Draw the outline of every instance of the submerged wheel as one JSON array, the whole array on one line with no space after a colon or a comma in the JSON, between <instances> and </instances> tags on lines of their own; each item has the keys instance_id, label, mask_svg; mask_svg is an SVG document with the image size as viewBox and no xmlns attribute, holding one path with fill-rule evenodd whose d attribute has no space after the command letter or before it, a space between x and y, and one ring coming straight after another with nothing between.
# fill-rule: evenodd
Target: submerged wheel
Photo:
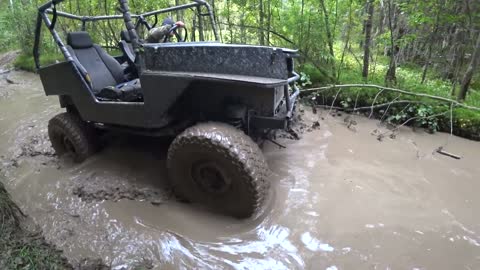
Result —
<instances>
[{"instance_id":1,"label":"submerged wheel","mask_svg":"<svg viewBox=\"0 0 480 270\"><path fill-rule=\"evenodd\" d=\"M72 157L75 162L81 162L92 155L97 151L98 147L95 129L80 119L76 114L66 112L68 113L62 113L57 115L50 120L48 126L48 132L50 140L55 151L58 156L69 155Z\"/></svg>"},{"instance_id":2,"label":"submerged wheel","mask_svg":"<svg viewBox=\"0 0 480 270\"><path fill-rule=\"evenodd\" d=\"M188 201L202 204L219 212L239 218L246 218L252 216L263 204L269 188L268 178L269 174L268 166L261 151L256 143L249 137L241 131L227 124L212 122L198 124L187 129L176 138L168 150L167 165L171 184L177 196Z\"/></svg>"}]
</instances>

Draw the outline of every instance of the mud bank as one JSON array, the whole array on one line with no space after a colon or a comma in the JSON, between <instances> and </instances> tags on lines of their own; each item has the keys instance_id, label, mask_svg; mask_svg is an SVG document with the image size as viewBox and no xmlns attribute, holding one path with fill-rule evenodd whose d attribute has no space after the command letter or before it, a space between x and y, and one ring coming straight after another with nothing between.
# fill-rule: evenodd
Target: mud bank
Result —
<instances>
[{"instance_id":1,"label":"mud bank","mask_svg":"<svg viewBox=\"0 0 480 270\"><path fill-rule=\"evenodd\" d=\"M67 259L63 257L61 252L55 249L55 247L47 244L39 231L36 231L33 223L20 210L11 199L4 187L2 182L0 182L0 218L1 222L0 231L0 269L72 269L72 266L68 264Z\"/></svg>"},{"instance_id":2,"label":"mud bank","mask_svg":"<svg viewBox=\"0 0 480 270\"><path fill-rule=\"evenodd\" d=\"M194 207L172 200L166 185L165 157L168 141L130 137L106 137L106 149L80 166L57 160L49 146L46 131L47 120L59 111L56 98L45 98L37 76L29 73L13 72L9 76L20 83L0 85L12 94L0 101L0 137L1 173L7 177L5 185L25 213L41 226L47 240L62 249L72 265L79 265L84 258L98 258L115 269L132 268L141 265L156 269L198 268L229 269L480 269L480 217L476 214L479 210L480 169L478 162L480 143L442 134L430 134L403 128L392 137L386 127L378 126L378 122L355 116L332 116L323 111L315 113L306 110L303 116L303 129L313 131L303 133L301 141L279 136L274 139L286 149L268 141L264 143L264 153L274 173L271 180L275 196L261 219L240 221L210 214ZM435 153L439 145L463 158L457 160ZM379 141L379 134L386 135Z\"/></svg>"}]
</instances>

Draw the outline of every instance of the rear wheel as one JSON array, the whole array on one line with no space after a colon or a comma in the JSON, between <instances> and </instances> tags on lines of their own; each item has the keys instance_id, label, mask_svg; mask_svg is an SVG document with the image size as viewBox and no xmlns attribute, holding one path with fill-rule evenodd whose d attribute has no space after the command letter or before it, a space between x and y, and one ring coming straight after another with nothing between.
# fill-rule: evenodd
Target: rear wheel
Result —
<instances>
[{"instance_id":1,"label":"rear wheel","mask_svg":"<svg viewBox=\"0 0 480 270\"><path fill-rule=\"evenodd\" d=\"M58 156L62 156L66 155L71 156L75 162L81 162L83 161L95 153L98 149L98 144L95 129L87 123L80 119L80 117L75 114L66 112L68 113L62 113L57 115L50 120L48 126L48 132L50 140L55 151Z\"/></svg>"},{"instance_id":2,"label":"rear wheel","mask_svg":"<svg viewBox=\"0 0 480 270\"><path fill-rule=\"evenodd\" d=\"M198 124L186 130L175 139L168 151L167 165L171 183L175 193L181 198L192 202L199 203L225 214L240 218L249 217L259 210L263 203L268 192L269 186L268 178L269 174L268 166L260 149L247 135L232 126L222 123L209 122Z\"/></svg>"}]
</instances>

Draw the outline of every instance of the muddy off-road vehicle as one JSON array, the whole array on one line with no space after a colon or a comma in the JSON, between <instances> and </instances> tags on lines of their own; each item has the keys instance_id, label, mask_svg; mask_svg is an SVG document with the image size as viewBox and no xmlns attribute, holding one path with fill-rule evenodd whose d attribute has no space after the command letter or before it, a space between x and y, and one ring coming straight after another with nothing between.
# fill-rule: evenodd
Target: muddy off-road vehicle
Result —
<instances>
[{"instance_id":1,"label":"muddy off-road vehicle","mask_svg":"<svg viewBox=\"0 0 480 270\"><path fill-rule=\"evenodd\" d=\"M97 136L100 130L109 130L149 136L176 136L168 151L167 164L170 183L176 195L185 200L205 205L222 213L242 218L252 216L262 206L269 189L269 169L261 151L255 142L270 130L286 129L292 116L299 91L295 84L299 77L295 72L293 58L297 55L294 50L261 46L237 45L220 43L211 7L203 0L140 14L130 14L127 0L119 0L121 15L99 16L93 17L73 15L56 9L63 0L53 0L39 7L35 36L34 58L46 95L58 95L61 107L67 110L49 121L48 132L52 145L58 155L68 154L80 163L98 150ZM177 42L147 43L139 39L138 32L155 26L159 14L188 9L196 15L196 31L201 42L186 42L187 32L182 36L174 25L169 31L177 37ZM101 47L93 42L86 30L86 24L103 20L123 20L126 28L122 31L119 46L123 55L113 58ZM65 61L44 67L40 67L39 52L42 24L46 26L64 56ZM66 33L66 45L54 27L59 18L78 20L80 31ZM215 41L204 41L205 17L210 20L209 29L213 34ZM156 20L153 26L148 21L149 17Z\"/></svg>"}]
</instances>

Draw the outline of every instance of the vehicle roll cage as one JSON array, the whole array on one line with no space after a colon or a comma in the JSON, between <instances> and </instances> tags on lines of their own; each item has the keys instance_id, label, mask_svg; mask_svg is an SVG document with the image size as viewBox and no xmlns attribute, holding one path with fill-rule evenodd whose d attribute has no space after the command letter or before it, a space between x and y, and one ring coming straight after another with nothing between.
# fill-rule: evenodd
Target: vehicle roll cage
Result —
<instances>
[{"instance_id":1,"label":"vehicle roll cage","mask_svg":"<svg viewBox=\"0 0 480 270\"><path fill-rule=\"evenodd\" d=\"M62 17L75 20L81 21L82 25L80 30L85 31L87 22L94 22L104 20L122 20L125 18L121 15L84 16L76 15L61 11L57 11L56 5L66 0L52 0L43 5L38 8L38 12L35 31L35 37L34 41L33 54L35 65L37 69L41 68L39 58L40 57L39 50L42 21L49 30L54 39L55 42L59 47L66 60L70 62L75 62L66 47L64 43L55 29L56 22L58 17ZM220 41L212 9L210 5L205 0L191 0L193 3L190 3L152 11L141 14L131 14L131 19L136 19L135 28L136 29L142 24L149 29L155 27L158 21L157 15L164 13L192 8L196 8L198 19L198 26L200 33L200 41L204 41L203 32L203 16L209 16L214 34L215 40ZM155 21L153 25L150 25L146 22L145 17L155 16ZM205 6L207 10L207 14L202 14L201 7ZM81 70L81 65L75 65L80 73L85 72ZM48 17L48 13L53 15L52 20Z\"/></svg>"}]
</instances>

